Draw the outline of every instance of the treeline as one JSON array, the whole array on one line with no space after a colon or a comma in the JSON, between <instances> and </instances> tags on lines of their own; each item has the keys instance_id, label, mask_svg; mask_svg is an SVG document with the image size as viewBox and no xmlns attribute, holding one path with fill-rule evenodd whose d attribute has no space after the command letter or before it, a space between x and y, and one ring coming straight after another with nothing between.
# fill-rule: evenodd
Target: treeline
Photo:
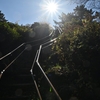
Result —
<instances>
[{"instance_id":1,"label":"treeline","mask_svg":"<svg viewBox=\"0 0 100 100\"><path fill-rule=\"evenodd\" d=\"M18 25L20 24L10 22L5 19L4 15L0 10L0 51L2 54L3 55L10 51L22 43L23 43L36 40L37 39L39 39L49 35L52 30L52 29L49 24L45 23L42 23L36 22L32 24L22 25Z\"/></svg>"},{"instance_id":2,"label":"treeline","mask_svg":"<svg viewBox=\"0 0 100 100\"><path fill-rule=\"evenodd\" d=\"M100 74L100 31L100 13L92 11L92 9L89 10L87 9L82 5L81 6L77 6L74 10L74 12L70 13L67 14L63 13L59 16L60 20L60 22L55 21L56 25L57 25L62 29L62 33L52 47L53 51L52 55L50 59L58 58L56 62L57 64L56 66L52 66L49 70L53 71L59 75L63 77L63 79L59 79L59 80L63 80L61 84L63 84L61 90L59 90L63 100L87 100L91 99L92 100L99 100L100 98Z\"/></svg>"}]
</instances>

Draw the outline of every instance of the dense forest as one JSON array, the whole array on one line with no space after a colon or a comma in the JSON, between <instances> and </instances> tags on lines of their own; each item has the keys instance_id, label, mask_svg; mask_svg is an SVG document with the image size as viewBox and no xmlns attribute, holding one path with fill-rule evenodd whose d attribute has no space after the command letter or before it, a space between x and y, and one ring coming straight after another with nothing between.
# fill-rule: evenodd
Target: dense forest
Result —
<instances>
[{"instance_id":1,"label":"dense forest","mask_svg":"<svg viewBox=\"0 0 100 100\"><path fill-rule=\"evenodd\" d=\"M53 28L47 23L34 22L33 24L23 25L21 25L7 21L2 12L0 10L0 57L2 57L13 50L20 45L24 43L25 44L13 53L0 61L0 70L1 74L0 85L0 100L39 100L38 94L37 93L31 76L30 71L36 52L40 45L57 37L56 41L53 42L53 44L46 48L42 50L39 60L43 69L55 88L62 99L63 100L100 100L100 63L99 59L100 55L100 13L92 10L92 9L89 10L82 5L76 7L72 13L67 13L69 14L62 13L59 17L60 21L59 22L55 21L55 28ZM41 71L35 63L34 72L35 78L37 83L43 100L58 100L58 99L53 90L43 75ZM9 65L10 61L11 63L13 59L15 59L18 54L24 50L24 52L2 75L2 70ZM62 30L61 34L59 33L58 28Z\"/></svg>"}]
</instances>

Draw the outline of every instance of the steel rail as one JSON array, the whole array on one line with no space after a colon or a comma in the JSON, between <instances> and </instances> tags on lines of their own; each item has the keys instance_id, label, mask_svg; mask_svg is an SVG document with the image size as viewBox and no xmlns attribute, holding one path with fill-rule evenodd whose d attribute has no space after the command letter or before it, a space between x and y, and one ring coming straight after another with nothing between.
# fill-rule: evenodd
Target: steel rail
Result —
<instances>
[{"instance_id":1,"label":"steel rail","mask_svg":"<svg viewBox=\"0 0 100 100\"><path fill-rule=\"evenodd\" d=\"M7 67L6 67L2 70L0 74L0 78L1 78L4 72L16 61L22 54L25 50L25 48L20 54L7 65Z\"/></svg>"},{"instance_id":2,"label":"steel rail","mask_svg":"<svg viewBox=\"0 0 100 100\"><path fill-rule=\"evenodd\" d=\"M44 37L40 39L34 40L29 42L23 43L14 49L10 52L0 58L0 60L2 60L13 53L14 52L23 46L27 44L31 43L42 40L51 36L52 36L53 32L54 31L52 31L49 36Z\"/></svg>"},{"instance_id":3,"label":"steel rail","mask_svg":"<svg viewBox=\"0 0 100 100\"><path fill-rule=\"evenodd\" d=\"M50 43L54 42L57 38L54 39L45 43L41 44L39 48L37 57L36 62L43 74L50 85L57 96L59 100L62 100L60 96L59 95L51 82L45 73L41 66L39 62L40 53L41 53L42 46L47 44Z\"/></svg>"}]
</instances>

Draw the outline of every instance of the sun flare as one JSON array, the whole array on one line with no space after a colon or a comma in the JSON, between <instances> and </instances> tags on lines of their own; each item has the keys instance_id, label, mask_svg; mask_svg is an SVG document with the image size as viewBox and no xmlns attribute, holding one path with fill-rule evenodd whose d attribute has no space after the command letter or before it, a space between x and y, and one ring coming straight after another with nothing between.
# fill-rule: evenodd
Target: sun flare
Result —
<instances>
[{"instance_id":1,"label":"sun flare","mask_svg":"<svg viewBox=\"0 0 100 100\"><path fill-rule=\"evenodd\" d=\"M41 13L40 20L42 21L46 21L52 23L50 22L54 22L52 21L56 19L57 21L59 14L60 16L61 10L62 12L62 8L63 2L62 4L61 0L42 0L42 2L40 4L40 9Z\"/></svg>"},{"instance_id":2,"label":"sun flare","mask_svg":"<svg viewBox=\"0 0 100 100\"><path fill-rule=\"evenodd\" d=\"M53 13L57 12L58 8L58 4L55 2L49 2L46 6L46 8L45 8L48 12Z\"/></svg>"},{"instance_id":3,"label":"sun flare","mask_svg":"<svg viewBox=\"0 0 100 100\"><path fill-rule=\"evenodd\" d=\"M43 10L50 15L53 15L58 13L59 7L59 2L58 2L54 0L45 0L43 5L42 6Z\"/></svg>"}]
</instances>

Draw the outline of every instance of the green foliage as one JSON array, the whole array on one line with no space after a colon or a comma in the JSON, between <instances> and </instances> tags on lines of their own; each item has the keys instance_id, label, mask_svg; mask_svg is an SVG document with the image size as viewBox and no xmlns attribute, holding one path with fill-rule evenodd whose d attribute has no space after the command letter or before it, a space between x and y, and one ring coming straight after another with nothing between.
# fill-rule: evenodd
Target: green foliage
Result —
<instances>
[{"instance_id":1,"label":"green foliage","mask_svg":"<svg viewBox=\"0 0 100 100\"><path fill-rule=\"evenodd\" d=\"M4 16L4 15L0 10L0 22L6 22L7 21Z\"/></svg>"},{"instance_id":2,"label":"green foliage","mask_svg":"<svg viewBox=\"0 0 100 100\"><path fill-rule=\"evenodd\" d=\"M48 23L41 23L35 22L35 23L31 25L32 30L36 33L36 37L38 38L42 38L49 35L52 30L52 29Z\"/></svg>"},{"instance_id":3,"label":"green foliage","mask_svg":"<svg viewBox=\"0 0 100 100\"><path fill-rule=\"evenodd\" d=\"M60 65L57 65L53 66L51 68L51 66L47 69L46 73L54 72L56 74L60 74L59 71L61 70L61 66Z\"/></svg>"},{"instance_id":4,"label":"green foliage","mask_svg":"<svg viewBox=\"0 0 100 100\"><path fill-rule=\"evenodd\" d=\"M6 22L0 22L0 35L2 39L1 38L1 42L7 41L8 39L9 42L14 40L18 38L19 36L20 38L20 35L13 26L13 29L10 25L10 23Z\"/></svg>"},{"instance_id":5,"label":"green foliage","mask_svg":"<svg viewBox=\"0 0 100 100\"><path fill-rule=\"evenodd\" d=\"M18 25L17 23L13 23L6 21L6 20L3 13L0 12L0 51L2 55L3 55L11 51L21 44L22 43L28 42L43 38L49 35L52 30L52 29L49 24L45 23L43 23L35 22L34 24L30 25L31 24L23 25ZM32 44L38 44L38 45L44 42L45 41L47 40L46 39L39 41L38 41Z\"/></svg>"},{"instance_id":6,"label":"green foliage","mask_svg":"<svg viewBox=\"0 0 100 100\"><path fill-rule=\"evenodd\" d=\"M100 53L100 23L94 22L93 23L93 19L97 16L95 14L93 17L92 13L93 14L92 10L88 10L82 6L78 7L76 7L73 13L69 14L66 15L66 14L61 15L61 21L59 25L59 21L57 24L61 27L63 32L62 34L57 40L54 44L52 49L53 49L54 54L55 54L58 56L59 60L59 65L63 68L66 64L69 71L66 74L66 79L68 79L69 85L69 86L73 87L72 84L74 84L75 91L77 91L77 93L72 92L77 95L79 96L82 94L78 92L81 91L86 91L86 89L93 92L95 88L100 87L100 81L99 77L100 69L99 65L100 65L99 61Z\"/></svg>"}]
</instances>

